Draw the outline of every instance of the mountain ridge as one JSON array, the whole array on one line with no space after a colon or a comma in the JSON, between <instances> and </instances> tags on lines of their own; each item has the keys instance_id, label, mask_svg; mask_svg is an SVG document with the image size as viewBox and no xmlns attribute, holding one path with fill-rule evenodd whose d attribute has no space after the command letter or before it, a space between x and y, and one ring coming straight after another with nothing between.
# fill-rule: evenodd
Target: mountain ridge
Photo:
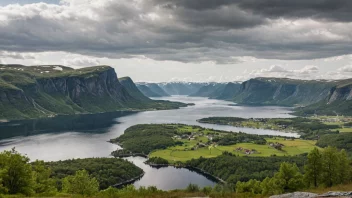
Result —
<instances>
[{"instance_id":1,"label":"mountain ridge","mask_svg":"<svg viewBox=\"0 0 352 198\"><path fill-rule=\"evenodd\" d=\"M155 101L151 100L139 92L132 80L122 79L127 81L123 84L131 86L125 88L118 79L114 69L108 66L97 66L80 69L74 69L67 67L55 65L51 66L0 65L0 119L24 119L62 115L95 113L108 112L123 110L143 110L164 109L177 108L186 105L181 103L164 101Z\"/></svg>"}]
</instances>

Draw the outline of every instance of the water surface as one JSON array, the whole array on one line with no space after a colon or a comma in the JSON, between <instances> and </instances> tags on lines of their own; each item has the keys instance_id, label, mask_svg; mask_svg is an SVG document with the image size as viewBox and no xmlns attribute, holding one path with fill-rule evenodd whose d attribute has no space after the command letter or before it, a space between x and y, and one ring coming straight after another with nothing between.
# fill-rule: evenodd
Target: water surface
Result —
<instances>
[{"instance_id":1,"label":"water surface","mask_svg":"<svg viewBox=\"0 0 352 198\"><path fill-rule=\"evenodd\" d=\"M141 186L156 186L160 189L164 190L179 189L184 189L191 183L196 184L200 187L213 186L217 183L197 173L184 168L167 167L157 168L153 168L148 165L144 164L145 158L141 157L128 157L127 160L130 161L144 170L145 174L141 179L136 181L134 184L138 189Z\"/></svg>"},{"instance_id":2,"label":"water surface","mask_svg":"<svg viewBox=\"0 0 352 198\"><path fill-rule=\"evenodd\" d=\"M161 123L180 123L194 125L199 125L204 127L236 132L240 131L253 134L260 134L290 136L297 136L297 133L288 133L261 129L243 128L221 125L199 123L195 120L206 117L215 116L229 116L249 118L264 118L291 117L289 108L279 107L259 107L237 106L230 106L231 102L208 99L200 97L174 96L170 97L157 98L166 100L179 101L187 103L195 103L195 105L179 109L158 111L138 112L122 112L88 115L60 116L55 118L51 118L27 121L18 121L0 124L0 151L14 147L20 152L26 154L32 159L38 159L48 161L52 161L76 158L101 157L105 157L110 155L111 151L115 150L119 147L106 141L119 136L129 127L136 124Z\"/></svg>"},{"instance_id":3,"label":"water surface","mask_svg":"<svg viewBox=\"0 0 352 198\"><path fill-rule=\"evenodd\" d=\"M199 97L173 96L172 97L156 98L160 99L192 103L196 105L178 109L172 110L141 112L119 112L88 115L60 116L53 118L40 119L36 120L16 121L5 123L0 123L0 151L4 150L8 150L14 147L20 152L29 156L31 160L38 159L48 161L53 161L77 158L102 157L108 157L112 151L118 149L118 146L107 142L109 140L117 137L123 134L124 130L133 125L139 124L160 123L179 123L193 125L199 125L204 127L236 132L240 131L253 134L260 134L290 136L298 136L294 133L287 133L269 130L245 128L240 128L229 126L199 123L195 120L206 117L215 116L229 116L249 118L282 118L291 117L289 108L277 107L261 107L231 106L232 102L208 99ZM160 189L167 190L179 188L185 188L190 182L201 186L213 186L215 183L203 176L186 169L178 169L173 167L169 167L157 169L144 164L145 159L138 157L132 157L128 159L144 170L145 174L142 178L133 184L137 187L154 185Z\"/></svg>"}]
</instances>

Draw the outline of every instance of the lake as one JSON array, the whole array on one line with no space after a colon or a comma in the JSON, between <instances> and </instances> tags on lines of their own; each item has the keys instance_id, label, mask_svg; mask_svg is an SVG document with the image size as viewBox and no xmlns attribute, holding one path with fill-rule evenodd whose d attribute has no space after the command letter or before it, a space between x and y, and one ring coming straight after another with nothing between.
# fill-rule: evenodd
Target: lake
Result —
<instances>
[{"instance_id":1,"label":"lake","mask_svg":"<svg viewBox=\"0 0 352 198\"><path fill-rule=\"evenodd\" d=\"M246 128L240 128L229 126L197 123L197 119L213 116L228 116L250 118L282 118L293 117L288 113L292 112L290 108L272 106L266 107L232 106L233 103L226 101L216 100L199 97L176 96L157 98L158 99L183 102L188 103L194 103L195 105L179 109L171 110L139 112L119 112L88 115L61 116L43 119L22 121L15 121L7 123L0 123L0 151L8 150L14 147L20 152L27 155L33 160L38 159L48 161L53 161L77 158L100 157L108 157L112 151L118 149L118 146L107 142L107 141L120 135L129 127L136 124L159 123L178 123L194 125L198 125L203 127L236 132L241 131L246 133L288 136L297 136L297 133L288 133L269 130ZM128 158L134 163L144 169L146 173L144 177L135 183L136 186L147 185L154 185L161 189L167 190L186 187L191 181L201 186L214 185L214 183L206 178L194 172L184 169L178 169L171 167L156 169L143 164L143 158ZM175 178L170 179L170 175L174 175Z\"/></svg>"}]
</instances>

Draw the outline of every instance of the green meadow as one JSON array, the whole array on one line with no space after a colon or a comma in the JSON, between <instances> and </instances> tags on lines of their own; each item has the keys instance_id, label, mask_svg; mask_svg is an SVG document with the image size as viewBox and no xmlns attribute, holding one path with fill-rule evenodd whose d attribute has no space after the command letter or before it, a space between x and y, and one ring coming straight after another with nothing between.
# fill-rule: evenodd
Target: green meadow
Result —
<instances>
[{"instance_id":1,"label":"green meadow","mask_svg":"<svg viewBox=\"0 0 352 198\"><path fill-rule=\"evenodd\" d=\"M269 144L271 142L275 143L276 142L284 145L282 150L278 150L272 147L268 144L264 145L260 145L252 143L239 143L234 145L224 146L205 147L196 149L197 150L191 150L200 140L205 141L201 139L195 140L183 140L184 144L180 146L169 147L165 149L157 150L153 152L148 156L153 157L160 157L165 159L169 161L170 163L178 161L185 161L202 157L209 158L216 157L220 155L225 151L241 156L252 156L254 157L259 156L264 157L276 155L277 156L290 156L297 155L310 152L315 146L316 141L312 140L303 140L301 139L287 140L283 138L265 138ZM247 155L242 151L235 151L239 147L250 150L254 149L256 152L252 154Z\"/></svg>"}]
</instances>

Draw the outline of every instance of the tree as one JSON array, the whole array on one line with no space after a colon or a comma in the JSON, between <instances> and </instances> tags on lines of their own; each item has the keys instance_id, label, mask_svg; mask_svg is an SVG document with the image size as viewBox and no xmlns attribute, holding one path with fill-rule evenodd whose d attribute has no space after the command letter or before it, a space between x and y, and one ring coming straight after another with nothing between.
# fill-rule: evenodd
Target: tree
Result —
<instances>
[{"instance_id":1,"label":"tree","mask_svg":"<svg viewBox=\"0 0 352 198\"><path fill-rule=\"evenodd\" d=\"M39 161L37 160L32 164L33 174L34 186L34 190L36 194L54 194L58 191L57 190L55 186L55 180L51 178L50 179L51 173L51 169L46 167L43 161Z\"/></svg>"},{"instance_id":2,"label":"tree","mask_svg":"<svg viewBox=\"0 0 352 198\"><path fill-rule=\"evenodd\" d=\"M280 166L279 172L275 174L274 178L272 179L282 180L278 183L281 183L284 192L290 192L295 191L303 187L303 177L299 170L299 169L295 163L291 164L292 163L283 162Z\"/></svg>"},{"instance_id":3,"label":"tree","mask_svg":"<svg viewBox=\"0 0 352 198\"><path fill-rule=\"evenodd\" d=\"M260 187L261 182L256 180L255 180L252 179L247 182L237 182L236 185L236 193L242 193L249 192L255 194L261 194L262 192L261 185Z\"/></svg>"},{"instance_id":4,"label":"tree","mask_svg":"<svg viewBox=\"0 0 352 198\"><path fill-rule=\"evenodd\" d=\"M323 167L322 169L323 171L322 175L324 179L324 184L329 187L330 187L338 183L339 183L339 175L337 174L339 165L339 158L337 149L334 147L328 146L330 147L325 148L323 152L322 151Z\"/></svg>"},{"instance_id":5,"label":"tree","mask_svg":"<svg viewBox=\"0 0 352 198\"><path fill-rule=\"evenodd\" d=\"M198 185L194 184L189 184L186 189L187 192L199 192L200 190Z\"/></svg>"},{"instance_id":6,"label":"tree","mask_svg":"<svg viewBox=\"0 0 352 198\"><path fill-rule=\"evenodd\" d=\"M271 195L280 194L284 193L284 191L282 187L283 183L282 182L284 181L276 179L267 177L261 182L262 194L265 195Z\"/></svg>"},{"instance_id":7,"label":"tree","mask_svg":"<svg viewBox=\"0 0 352 198\"><path fill-rule=\"evenodd\" d=\"M63 179L63 192L74 194L78 194L86 196L91 196L96 194L99 190L99 185L98 181L94 178L90 177L89 173L85 170L79 170L73 176L69 176Z\"/></svg>"},{"instance_id":8,"label":"tree","mask_svg":"<svg viewBox=\"0 0 352 198\"><path fill-rule=\"evenodd\" d=\"M338 183L346 183L350 181L350 178L351 168L349 164L349 161L348 156L345 150L343 148L338 154L338 173L337 173L339 177L338 179Z\"/></svg>"},{"instance_id":9,"label":"tree","mask_svg":"<svg viewBox=\"0 0 352 198\"><path fill-rule=\"evenodd\" d=\"M314 187L318 187L320 180L321 182L322 170L322 165L323 167L322 159L322 155L318 149L316 148L315 148L308 154L308 158L307 163L304 168L305 168L305 172L304 179L310 187L312 184Z\"/></svg>"},{"instance_id":10,"label":"tree","mask_svg":"<svg viewBox=\"0 0 352 198\"><path fill-rule=\"evenodd\" d=\"M13 148L11 151L5 151L0 154L0 169L1 175L0 173L1 178L0 179L2 183L3 188L7 193L14 194L22 194L29 195L33 194L32 168L29 163L29 158L20 154Z\"/></svg>"},{"instance_id":11,"label":"tree","mask_svg":"<svg viewBox=\"0 0 352 198\"><path fill-rule=\"evenodd\" d=\"M4 187L2 183L3 183L2 179L3 175L5 172L5 170L1 170L0 168L0 196L2 194L6 194L8 190Z\"/></svg>"}]
</instances>

